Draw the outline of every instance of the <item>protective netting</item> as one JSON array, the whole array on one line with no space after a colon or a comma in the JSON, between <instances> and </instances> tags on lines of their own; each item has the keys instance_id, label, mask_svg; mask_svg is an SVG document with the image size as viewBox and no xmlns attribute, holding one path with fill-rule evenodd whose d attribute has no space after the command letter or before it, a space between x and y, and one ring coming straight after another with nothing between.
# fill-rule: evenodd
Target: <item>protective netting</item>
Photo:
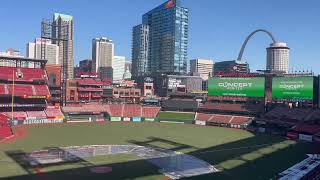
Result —
<instances>
[{"instance_id":1,"label":"protective netting","mask_svg":"<svg viewBox=\"0 0 320 180\"><path fill-rule=\"evenodd\" d=\"M89 146L84 146L64 147L46 150L38 151L30 153L25 156L26 160L32 165L45 165L57 163L80 161L84 158L117 154L132 154L144 159L160 168L160 172L172 179L179 179L184 177L188 177L217 172L219 171L216 168L208 163L193 156L177 152L159 148L139 146L133 145L91 145Z\"/></svg>"}]
</instances>

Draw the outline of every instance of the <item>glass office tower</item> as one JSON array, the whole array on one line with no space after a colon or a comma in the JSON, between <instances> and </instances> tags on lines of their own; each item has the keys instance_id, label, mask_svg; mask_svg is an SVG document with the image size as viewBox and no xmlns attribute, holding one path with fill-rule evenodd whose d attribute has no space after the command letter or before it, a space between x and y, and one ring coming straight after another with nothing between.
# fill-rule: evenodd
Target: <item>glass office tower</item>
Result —
<instances>
[{"instance_id":1,"label":"glass office tower","mask_svg":"<svg viewBox=\"0 0 320 180\"><path fill-rule=\"evenodd\" d=\"M177 74L187 74L187 67L188 33L188 21L189 11L187 8L181 7L181 3L180 0L170 0L166 2L143 15L143 20L142 24L148 27L148 51L148 58L147 65L148 73ZM141 60L133 58L133 64L138 62ZM132 47L142 50L146 47ZM137 32L137 36L141 36L141 32L139 35ZM133 38L133 40L139 38ZM133 43L133 45L138 43ZM135 36L135 33L132 34Z\"/></svg>"}]
</instances>

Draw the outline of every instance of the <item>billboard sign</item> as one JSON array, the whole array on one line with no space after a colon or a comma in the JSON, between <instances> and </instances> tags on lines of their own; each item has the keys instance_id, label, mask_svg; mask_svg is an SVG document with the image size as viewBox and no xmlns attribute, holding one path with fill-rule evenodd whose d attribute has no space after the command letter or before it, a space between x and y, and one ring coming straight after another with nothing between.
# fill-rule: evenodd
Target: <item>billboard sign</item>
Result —
<instances>
[{"instance_id":1,"label":"billboard sign","mask_svg":"<svg viewBox=\"0 0 320 180\"><path fill-rule=\"evenodd\" d=\"M273 99L304 100L312 100L313 98L313 77L274 77L272 83L272 97Z\"/></svg>"},{"instance_id":2,"label":"billboard sign","mask_svg":"<svg viewBox=\"0 0 320 180\"><path fill-rule=\"evenodd\" d=\"M211 77L213 78L209 78L208 85L208 95L211 96L232 96L251 97L264 97L265 82L265 78L263 77Z\"/></svg>"},{"instance_id":3,"label":"billboard sign","mask_svg":"<svg viewBox=\"0 0 320 180\"><path fill-rule=\"evenodd\" d=\"M181 79L173 78L170 77L168 80L168 89L177 89L177 87L182 87L179 85L182 85L182 80Z\"/></svg>"},{"instance_id":4,"label":"billboard sign","mask_svg":"<svg viewBox=\"0 0 320 180\"><path fill-rule=\"evenodd\" d=\"M93 75L85 74L81 74L80 77L83 78L98 78L98 75Z\"/></svg>"}]
</instances>

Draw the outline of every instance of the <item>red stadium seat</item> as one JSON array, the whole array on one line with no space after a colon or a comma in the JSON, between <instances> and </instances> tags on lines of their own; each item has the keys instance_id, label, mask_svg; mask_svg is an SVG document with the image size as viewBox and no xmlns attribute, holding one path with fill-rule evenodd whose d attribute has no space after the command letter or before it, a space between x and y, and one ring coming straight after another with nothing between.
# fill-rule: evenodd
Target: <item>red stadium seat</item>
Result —
<instances>
[{"instance_id":1,"label":"red stadium seat","mask_svg":"<svg viewBox=\"0 0 320 180\"><path fill-rule=\"evenodd\" d=\"M0 67L0 79L3 80L12 80L13 78L13 72L15 76L16 72L15 74L16 70L16 68L12 67Z\"/></svg>"},{"instance_id":2,"label":"red stadium seat","mask_svg":"<svg viewBox=\"0 0 320 180\"><path fill-rule=\"evenodd\" d=\"M290 130L300 133L305 133L313 135L320 133L320 127L319 125L311 124L313 125L305 124L299 124L295 126Z\"/></svg>"},{"instance_id":3,"label":"red stadium seat","mask_svg":"<svg viewBox=\"0 0 320 180\"><path fill-rule=\"evenodd\" d=\"M0 127L0 138L6 138L11 136L12 135L12 131L10 127L6 126L4 127Z\"/></svg>"},{"instance_id":4,"label":"red stadium seat","mask_svg":"<svg viewBox=\"0 0 320 180\"><path fill-rule=\"evenodd\" d=\"M35 80L46 80L46 77L45 72L43 69L31 68L24 68L6 67L0 67L0 79L3 80L12 81L14 75L15 81L20 81L31 82ZM19 73L22 76L18 76Z\"/></svg>"},{"instance_id":5,"label":"red stadium seat","mask_svg":"<svg viewBox=\"0 0 320 180\"><path fill-rule=\"evenodd\" d=\"M34 85L34 88L37 96L48 96L50 94L49 91L48 86L46 85Z\"/></svg>"},{"instance_id":6,"label":"red stadium seat","mask_svg":"<svg viewBox=\"0 0 320 180\"><path fill-rule=\"evenodd\" d=\"M102 113L100 112L105 112L105 109L103 105L101 104L85 104L87 105L83 105L82 108L83 109L85 109L90 112L97 112Z\"/></svg>"},{"instance_id":7,"label":"red stadium seat","mask_svg":"<svg viewBox=\"0 0 320 180\"><path fill-rule=\"evenodd\" d=\"M100 112L106 112L107 110L106 111L106 107L105 105L97 104L86 104L88 105L72 106L66 106L62 108L65 113L77 113L81 112L85 113L89 112L93 113L92 112L102 113Z\"/></svg>"},{"instance_id":8,"label":"red stadium seat","mask_svg":"<svg viewBox=\"0 0 320 180\"><path fill-rule=\"evenodd\" d=\"M231 124L237 125L241 125L250 121L252 119L250 117L240 116L233 116L232 121L231 119Z\"/></svg>"},{"instance_id":9,"label":"red stadium seat","mask_svg":"<svg viewBox=\"0 0 320 180\"><path fill-rule=\"evenodd\" d=\"M147 118L156 118L158 114L159 113L161 108L159 107L150 107L144 106L142 110L142 117Z\"/></svg>"},{"instance_id":10,"label":"red stadium seat","mask_svg":"<svg viewBox=\"0 0 320 180\"><path fill-rule=\"evenodd\" d=\"M39 85L21 84L15 84L14 87L14 95L17 96L46 96L50 95L50 93L47 85ZM11 84L0 84L0 94L3 95L11 95L13 92L13 85Z\"/></svg>"},{"instance_id":11,"label":"red stadium seat","mask_svg":"<svg viewBox=\"0 0 320 180\"><path fill-rule=\"evenodd\" d=\"M0 85L0 95L11 95L13 92L15 96L46 96L50 95L50 93L47 84L39 85L39 83L33 85L32 83L36 80L41 80L43 84L44 83L45 83L47 79L45 71L43 69L29 68L25 68L5 67L0 67L0 80L9 81L13 81L13 77L15 81L14 88L14 93L13 90L13 86L12 82L5 82L1 84Z\"/></svg>"},{"instance_id":12,"label":"red stadium seat","mask_svg":"<svg viewBox=\"0 0 320 180\"><path fill-rule=\"evenodd\" d=\"M214 117L209 121L212 122L225 124L229 124L231 122L232 116L228 115L221 115L215 114Z\"/></svg>"},{"instance_id":13,"label":"red stadium seat","mask_svg":"<svg viewBox=\"0 0 320 180\"><path fill-rule=\"evenodd\" d=\"M215 115L211 114L197 113L196 120L203 121L208 121L214 117L214 116Z\"/></svg>"},{"instance_id":14,"label":"red stadium seat","mask_svg":"<svg viewBox=\"0 0 320 180\"><path fill-rule=\"evenodd\" d=\"M31 68L18 68L22 74L23 75L23 79L27 81L40 80L44 80L46 79L44 70L43 69Z\"/></svg>"},{"instance_id":15,"label":"red stadium seat","mask_svg":"<svg viewBox=\"0 0 320 180\"><path fill-rule=\"evenodd\" d=\"M295 108L291 109L286 107L277 107L266 113L264 118L269 121L281 121L293 123L297 122L306 121L310 121L319 119L319 117L320 113L315 110L311 109Z\"/></svg>"},{"instance_id":16,"label":"red stadium seat","mask_svg":"<svg viewBox=\"0 0 320 180\"><path fill-rule=\"evenodd\" d=\"M141 105L133 104L125 104L123 110L123 117L142 117L142 109Z\"/></svg>"},{"instance_id":17,"label":"red stadium seat","mask_svg":"<svg viewBox=\"0 0 320 180\"><path fill-rule=\"evenodd\" d=\"M121 104L110 104L109 107L109 112L108 112L110 116L117 117L123 117L122 110L123 110L123 106L125 105Z\"/></svg>"},{"instance_id":18,"label":"red stadium seat","mask_svg":"<svg viewBox=\"0 0 320 180\"><path fill-rule=\"evenodd\" d=\"M13 85L9 84L7 85L8 89L8 93L10 94L14 93L15 97L16 96L23 96L25 95L30 96L34 95L34 94L33 90L32 85L16 84L14 86L14 92L13 91Z\"/></svg>"},{"instance_id":19,"label":"red stadium seat","mask_svg":"<svg viewBox=\"0 0 320 180\"><path fill-rule=\"evenodd\" d=\"M2 113L0 113L0 123L3 124L7 124L8 121L8 117Z\"/></svg>"},{"instance_id":20,"label":"red stadium seat","mask_svg":"<svg viewBox=\"0 0 320 180\"><path fill-rule=\"evenodd\" d=\"M46 114L48 118L64 117L63 113L61 112L60 108L52 107L47 107L46 111L45 109L45 114Z\"/></svg>"},{"instance_id":21,"label":"red stadium seat","mask_svg":"<svg viewBox=\"0 0 320 180\"><path fill-rule=\"evenodd\" d=\"M7 94L6 89L5 85L6 86L5 84L0 84L0 94L3 95Z\"/></svg>"},{"instance_id":22,"label":"red stadium seat","mask_svg":"<svg viewBox=\"0 0 320 180\"><path fill-rule=\"evenodd\" d=\"M44 111L28 111L26 112L28 117L35 118L46 118L47 116Z\"/></svg>"},{"instance_id":23,"label":"red stadium seat","mask_svg":"<svg viewBox=\"0 0 320 180\"><path fill-rule=\"evenodd\" d=\"M214 103L208 102L203 105L203 107L204 109L215 110L232 111L241 112L251 111L258 112L263 111L263 105L259 104L240 104L222 103Z\"/></svg>"},{"instance_id":24,"label":"red stadium seat","mask_svg":"<svg viewBox=\"0 0 320 180\"><path fill-rule=\"evenodd\" d=\"M13 112L7 112L3 113L8 117L11 118L12 116L16 119L21 120L23 120L27 118L27 113L22 111L19 111L15 112L11 113Z\"/></svg>"}]
</instances>

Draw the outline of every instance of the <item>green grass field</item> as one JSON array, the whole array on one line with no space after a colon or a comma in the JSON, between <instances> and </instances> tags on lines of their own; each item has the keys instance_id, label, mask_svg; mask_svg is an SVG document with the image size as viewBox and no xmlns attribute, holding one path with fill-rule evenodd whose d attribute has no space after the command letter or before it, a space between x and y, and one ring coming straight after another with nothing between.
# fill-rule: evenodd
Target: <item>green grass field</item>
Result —
<instances>
[{"instance_id":1,"label":"green grass field","mask_svg":"<svg viewBox=\"0 0 320 180\"><path fill-rule=\"evenodd\" d=\"M102 124L75 124L53 125L40 125L27 128L28 134L27 136L10 143L0 145L0 179L40 179L50 180L63 179L104 179L116 180L121 179L158 180L166 178L152 164L131 155L117 155L97 157L84 159L84 162L63 164L52 166L43 167L41 176L35 174L35 171L27 165L19 163L12 155L17 152L30 152L47 148L55 147L81 145L135 144L142 145L151 145L191 154L212 164L221 169L220 173L206 175L190 178L191 179L215 179L219 180L226 179L242 179L246 180L253 179L270 179L276 174L284 170L299 161L305 158L305 154L309 152L312 148L310 144L297 143L278 137L266 135L254 135L248 132L242 130L213 127L203 127L192 125L149 123L104 123ZM112 172L108 174L94 174L89 171L90 167L98 166L101 165L108 166L113 168ZM258 146L256 145L267 144L264 146Z\"/></svg>"}]
</instances>

